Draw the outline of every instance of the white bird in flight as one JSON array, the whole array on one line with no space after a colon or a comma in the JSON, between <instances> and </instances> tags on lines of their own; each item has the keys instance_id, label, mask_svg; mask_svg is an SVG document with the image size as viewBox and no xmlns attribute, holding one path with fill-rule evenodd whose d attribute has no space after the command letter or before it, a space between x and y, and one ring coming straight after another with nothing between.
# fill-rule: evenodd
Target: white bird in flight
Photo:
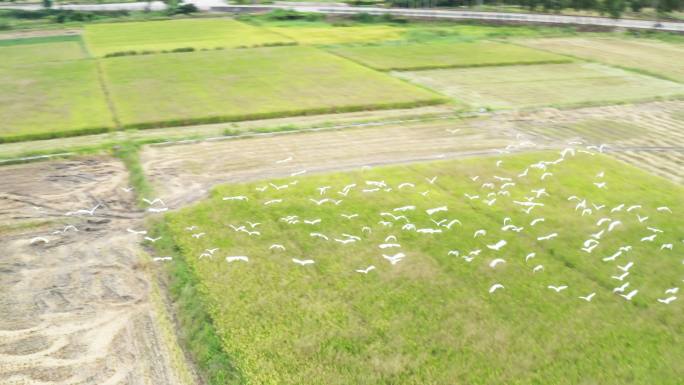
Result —
<instances>
[{"instance_id":1,"label":"white bird in flight","mask_svg":"<svg viewBox=\"0 0 684 385\"><path fill-rule=\"evenodd\" d=\"M248 197L244 196L229 196L221 198L224 201L247 201L248 199Z\"/></svg>"},{"instance_id":2,"label":"white bird in flight","mask_svg":"<svg viewBox=\"0 0 684 385\"><path fill-rule=\"evenodd\" d=\"M489 292L490 294L495 292L496 290L500 289L504 289L504 286L502 284L496 283L489 288Z\"/></svg>"},{"instance_id":3,"label":"white bird in flight","mask_svg":"<svg viewBox=\"0 0 684 385\"><path fill-rule=\"evenodd\" d=\"M544 266L540 264L540 265L535 266L533 269L533 273L535 273L539 271L541 271L545 268L542 267Z\"/></svg>"},{"instance_id":4,"label":"white bird in flight","mask_svg":"<svg viewBox=\"0 0 684 385\"><path fill-rule=\"evenodd\" d=\"M677 299L677 297L675 296L670 296L670 297L663 299L657 299L657 301L664 304L668 304Z\"/></svg>"},{"instance_id":5,"label":"white bird in flight","mask_svg":"<svg viewBox=\"0 0 684 385\"><path fill-rule=\"evenodd\" d=\"M269 248L269 250L277 249L283 251L285 251L286 250L284 246L280 244L272 244Z\"/></svg>"},{"instance_id":6,"label":"white bird in flight","mask_svg":"<svg viewBox=\"0 0 684 385\"><path fill-rule=\"evenodd\" d=\"M491 245L487 245L487 246L489 249L498 251L499 250L507 244L508 243L504 240L501 240L496 243Z\"/></svg>"},{"instance_id":7,"label":"white bird in flight","mask_svg":"<svg viewBox=\"0 0 684 385\"><path fill-rule=\"evenodd\" d=\"M494 268L499 264L507 262L504 259L498 258L493 260L489 263L489 267Z\"/></svg>"},{"instance_id":8,"label":"white bird in flight","mask_svg":"<svg viewBox=\"0 0 684 385\"><path fill-rule=\"evenodd\" d=\"M635 264L631 261L626 264L627 265L621 266L618 265L618 268L624 272L626 272Z\"/></svg>"},{"instance_id":9,"label":"white bird in flight","mask_svg":"<svg viewBox=\"0 0 684 385\"><path fill-rule=\"evenodd\" d=\"M317 237L326 240L326 241L330 239L325 235L320 233L314 232L313 232L309 234L311 235L309 236L313 237Z\"/></svg>"},{"instance_id":10,"label":"white bird in flight","mask_svg":"<svg viewBox=\"0 0 684 385\"><path fill-rule=\"evenodd\" d=\"M357 269L356 272L364 274L368 274L371 271L375 269L375 266L373 265L371 265L363 269Z\"/></svg>"},{"instance_id":11,"label":"white bird in flight","mask_svg":"<svg viewBox=\"0 0 684 385\"><path fill-rule=\"evenodd\" d=\"M35 237L30 240L30 244L32 245L39 242L43 242L45 244L49 243L49 241L47 238L41 237Z\"/></svg>"},{"instance_id":12,"label":"white bird in flight","mask_svg":"<svg viewBox=\"0 0 684 385\"><path fill-rule=\"evenodd\" d=\"M549 240L554 238L558 236L558 233L552 233L545 236L542 236L537 238L538 241Z\"/></svg>"},{"instance_id":13,"label":"white bird in flight","mask_svg":"<svg viewBox=\"0 0 684 385\"><path fill-rule=\"evenodd\" d=\"M611 276L612 279L616 279L617 280L622 281L631 273L627 271L622 274L618 276Z\"/></svg>"},{"instance_id":14,"label":"white bird in flight","mask_svg":"<svg viewBox=\"0 0 684 385\"><path fill-rule=\"evenodd\" d=\"M434 208L430 209L427 209L426 212L428 215L432 215L438 212L441 212L448 211L448 210L447 206L442 206Z\"/></svg>"},{"instance_id":15,"label":"white bird in flight","mask_svg":"<svg viewBox=\"0 0 684 385\"><path fill-rule=\"evenodd\" d=\"M588 302L591 302L592 298L594 297L596 293L594 292L592 292L592 293L586 296L583 296L577 297L584 300Z\"/></svg>"},{"instance_id":16,"label":"white bird in flight","mask_svg":"<svg viewBox=\"0 0 684 385\"><path fill-rule=\"evenodd\" d=\"M128 228L127 227L127 232L138 235L143 235L147 234L147 231L138 231Z\"/></svg>"},{"instance_id":17,"label":"white bird in flight","mask_svg":"<svg viewBox=\"0 0 684 385\"><path fill-rule=\"evenodd\" d=\"M618 294L627 300L631 300L638 292L638 290L634 290L629 293L625 295L626 294Z\"/></svg>"},{"instance_id":18,"label":"white bird in flight","mask_svg":"<svg viewBox=\"0 0 684 385\"><path fill-rule=\"evenodd\" d=\"M292 258L292 262L293 262L302 266L303 266L316 263L315 262L315 261L310 259L302 260L296 258Z\"/></svg>"},{"instance_id":19,"label":"white bird in flight","mask_svg":"<svg viewBox=\"0 0 684 385\"><path fill-rule=\"evenodd\" d=\"M631 283L627 282L622 285L613 289L613 293L623 293L630 284Z\"/></svg>"},{"instance_id":20,"label":"white bird in flight","mask_svg":"<svg viewBox=\"0 0 684 385\"><path fill-rule=\"evenodd\" d=\"M237 261L248 262L249 260L250 259L246 256L229 256L224 259L229 263L231 263Z\"/></svg>"},{"instance_id":21,"label":"white bird in flight","mask_svg":"<svg viewBox=\"0 0 684 385\"><path fill-rule=\"evenodd\" d=\"M534 258L536 255L536 253L530 253L526 255L525 260L526 262L530 259Z\"/></svg>"},{"instance_id":22,"label":"white bird in flight","mask_svg":"<svg viewBox=\"0 0 684 385\"><path fill-rule=\"evenodd\" d=\"M394 265L399 262L406 256L405 254L401 252L391 256L383 254L383 258L387 260L393 265Z\"/></svg>"},{"instance_id":23,"label":"white bird in flight","mask_svg":"<svg viewBox=\"0 0 684 385\"><path fill-rule=\"evenodd\" d=\"M486 235L486 231L485 229L481 229L476 231L475 232L473 237L475 238L479 236L483 236Z\"/></svg>"},{"instance_id":24,"label":"white bird in flight","mask_svg":"<svg viewBox=\"0 0 684 385\"><path fill-rule=\"evenodd\" d=\"M557 292L557 293L568 288L568 286L566 285L562 285L558 286L548 285L547 288L548 288Z\"/></svg>"}]
</instances>

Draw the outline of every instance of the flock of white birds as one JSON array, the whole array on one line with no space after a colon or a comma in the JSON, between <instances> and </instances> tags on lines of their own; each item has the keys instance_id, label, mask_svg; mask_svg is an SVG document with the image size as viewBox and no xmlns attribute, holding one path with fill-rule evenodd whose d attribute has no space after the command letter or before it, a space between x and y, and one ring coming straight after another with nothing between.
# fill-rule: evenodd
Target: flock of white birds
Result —
<instances>
[{"instance_id":1,"label":"flock of white birds","mask_svg":"<svg viewBox=\"0 0 684 385\"><path fill-rule=\"evenodd\" d=\"M479 184L479 191L464 194L464 199L470 201L479 200L489 207L507 199L528 216L527 225L513 223L511 217L503 217L500 229L478 229L472 235L473 239L494 235L497 231L533 234L538 243L551 242L560 234L556 231L542 234L535 231L537 225L545 222L545 218L533 215L536 208L545 207L544 198L551 196L545 184L553 175L554 168L581 152L590 155L603 152L606 146L579 146L582 142L569 142L571 146L561 151L557 159L532 163L514 177L488 176L471 176L470 181ZM566 198L573 207L575 215L596 217L595 227L577 249L592 256L596 248L617 228L623 226L622 220L611 219L611 214L620 212L633 213L634 220L645 228L646 235L632 242L656 242L664 230L649 225L649 218L654 214L673 215L671 209L665 206L648 209L638 204L623 203L612 207L574 195ZM436 205L422 212L412 203L378 213L378 225L386 230L399 229L403 232L413 232L427 236L453 231L463 225L458 218L449 217L449 204ZM435 176L421 181L408 181L392 186L381 180L367 180L346 185L338 190L330 186L318 186L308 199L312 206L343 207L344 200L353 192L362 194L389 193L404 190L412 190L429 200L430 188L439 178ZM629 301L639 294L639 289L632 286L629 278L636 264L628 258L633 245L625 244L609 255L600 257L603 262L615 264L615 273L609 278L617 282L612 292ZM345 245L363 241L363 237L372 233L375 224L359 224L357 235L343 233L338 236L327 235L315 229L323 223L321 218L304 218L305 212L279 217L279 221L293 226L304 225L311 229L309 236L323 242L333 242ZM471 264L485 249L495 255L487 264L492 270L508 262L503 255L508 243L505 239L489 243L483 241L481 247L465 252L450 249L447 254ZM398 240L398 236L393 234L384 238L384 242L377 245L379 256L392 266L401 263L407 256ZM511 198L510 188L521 178L529 179L536 178L542 186L531 190L522 200ZM262 236L259 227L261 223L248 222L230 226L231 230L255 237ZM280 185L272 183L255 188L260 193L290 189L300 181L296 180ZM538 252L530 252L523 257L533 273L543 274L545 265L535 262ZM153 213L166 212L168 208L162 199L143 199L148 206L147 211ZM663 296L656 301L668 305L676 300L679 287L663 288ZM66 216L93 216L101 206L99 204L92 208L67 212ZM250 257L246 255L230 255L225 257L226 263L250 263ZM161 239L148 236L147 231L128 228L128 232L153 243ZM564 292L569 286L562 282L548 282L547 289L556 293ZM599 172L592 183L598 189L608 189L604 172ZM199 240L207 235L196 226L190 226L185 229L194 240ZM284 202L283 198L273 198L260 201L263 211ZM359 221L358 213L340 212L340 221ZM368 274L377 268L374 264L358 266L353 270L360 274ZM243 195L222 197L225 202L248 202L250 198ZM305 267L316 263L315 259L303 259L292 257L292 263ZM203 251L198 258L213 258L220 248L212 247ZM524 141L498 151L503 154L530 145ZM284 245L276 243L268 246L270 252L288 253ZM500 282L493 282L487 291L491 294L507 288ZM657 248L661 253L674 250L673 243L663 243ZM30 240L31 245L50 242L47 237L37 237ZM596 295L596 291L577 297L589 303ZM52 234L79 231L75 226L70 225ZM155 257L154 262L170 261L173 257ZM432 225L428 227L417 226L427 218ZM294 159L289 157L275 162L282 165ZM495 167L500 167L506 159L496 159ZM305 169L291 174L295 177L305 174ZM421 183L428 188L424 191L417 191ZM124 192L133 192L129 186Z\"/></svg>"},{"instance_id":2,"label":"flock of white birds","mask_svg":"<svg viewBox=\"0 0 684 385\"><path fill-rule=\"evenodd\" d=\"M557 159L532 163L514 177L490 176L471 176L471 181L480 184L479 191L463 195L466 200L479 200L489 207L507 198L521 211L529 216L528 225L514 224L510 217L503 217L500 232L532 233L537 242L554 242L559 232L535 233L535 226L544 222L546 218L534 216L534 210L545 205L544 198L550 196L545 183L553 177L554 168L579 153L593 155L604 151L606 145L596 146L568 147L562 151ZM595 248L617 228L623 226L622 220L611 219L611 214L621 212L632 213L637 223L642 225L648 234L633 242L655 242L664 230L648 225L650 213L639 204L622 204L611 207L575 195L566 198L576 215L591 217L596 217L595 228L578 249L594 257ZM449 204L437 205L422 212L413 203L378 212L378 225L386 230L399 229L403 232L413 232L427 235L445 233L463 225L458 219L449 217ZM404 190L413 190L429 200L430 186L437 182L438 177L434 176L423 181L408 181L392 186L382 180L365 180L361 182L348 184L338 189L328 185L317 187L308 200L313 207L323 206L333 210L343 208L345 199L353 192L361 194L388 193ZM336 242L341 246L364 241L363 237L372 233L376 224L366 223L358 225L359 234L327 235L317 229L322 223L322 218L305 218L305 212L279 217L278 221L294 226L306 226L309 236L321 242ZM599 256L603 262L615 264L615 274L609 278L617 282L612 292L629 302L639 294L639 289L631 286L629 278L636 263L628 259L632 245L624 245L608 256ZM501 239L468 251L450 250L447 255L459 258L469 264L485 250L496 255L486 264L493 269L508 262L503 255L508 244L506 240ZM407 256L395 233L384 238L384 242L377 245L379 257L391 265L401 263ZM524 199L514 200L509 190L520 178L537 178L542 185L537 189L532 189ZM232 231L244 233L251 237L261 237L260 223L247 221L243 224L233 224L229 226ZM299 181L295 179L290 182L279 185L271 183L255 188L260 193L294 188ZM523 258L533 273L544 273L544 264L534 262L539 259L536 252L530 252ZM285 203L283 198L270 197L260 200L254 210L267 210L273 206ZM662 298L656 299L663 304L669 304L676 300L679 287L664 288ZM549 290L559 294L570 287L562 282L550 282L545 286ZM248 263L252 260L246 255L230 255L225 257L226 263ZM608 189L604 172L599 172L592 183L598 189ZM184 229L197 241L207 235L194 225ZM248 195L224 196L222 201L251 203ZM499 230L482 228L471 234L474 239L493 234ZM360 220L359 213L339 212L340 221ZM360 274L368 274L377 269L373 263L366 266L357 266L354 271ZM292 263L305 267L317 263L314 259L293 258ZM267 247L270 252L287 253L286 246L275 242ZM219 248L213 247L203 251L198 258L214 258ZM492 294L506 288L502 282L493 282L487 291ZM653 209L657 214L674 215L669 207L662 206ZM590 303L597 293L591 292L577 297ZM657 249L661 251L671 251L675 246L671 243L663 243ZM433 225L429 227L418 226L415 222L422 222L426 216ZM500 153L507 153L526 144L510 145ZM276 162L281 165L294 159L290 157ZM292 177L303 175L306 171L302 170L291 174ZM496 168L500 167L505 159L496 159ZM428 188L424 191L415 190L422 184ZM582 231L582 229L569 229L566 231Z\"/></svg>"}]
</instances>

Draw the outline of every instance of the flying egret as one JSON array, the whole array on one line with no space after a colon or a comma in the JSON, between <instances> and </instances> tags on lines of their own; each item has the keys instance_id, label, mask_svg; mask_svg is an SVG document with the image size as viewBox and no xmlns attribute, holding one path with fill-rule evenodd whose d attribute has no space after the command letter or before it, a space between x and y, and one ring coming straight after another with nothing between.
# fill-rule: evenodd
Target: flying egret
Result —
<instances>
[{"instance_id":1,"label":"flying egret","mask_svg":"<svg viewBox=\"0 0 684 385\"><path fill-rule=\"evenodd\" d=\"M375 266L373 265L371 265L363 269L357 269L356 272L364 274L368 274L371 271L375 269Z\"/></svg>"},{"instance_id":2,"label":"flying egret","mask_svg":"<svg viewBox=\"0 0 684 385\"><path fill-rule=\"evenodd\" d=\"M525 258L525 262L526 262L530 259L534 258L536 255L536 253L532 252L534 253L531 253L527 254Z\"/></svg>"},{"instance_id":3,"label":"flying egret","mask_svg":"<svg viewBox=\"0 0 684 385\"><path fill-rule=\"evenodd\" d=\"M405 254L401 252L391 256L383 254L383 258L387 260L393 265L394 265L399 262L406 256Z\"/></svg>"},{"instance_id":4,"label":"flying egret","mask_svg":"<svg viewBox=\"0 0 684 385\"><path fill-rule=\"evenodd\" d=\"M153 243L154 243L159 240L163 238L160 236L156 238L148 237L150 236L145 236L144 239L145 240L149 241Z\"/></svg>"},{"instance_id":5,"label":"flying egret","mask_svg":"<svg viewBox=\"0 0 684 385\"><path fill-rule=\"evenodd\" d=\"M675 287L665 290L665 294L674 294L678 293L679 289L679 287Z\"/></svg>"},{"instance_id":6,"label":"flying egret","mask_svg":"<svg viewBox=\"0 0 684 385\"><path fill-rule=\"evenodd\" d=\"M537 238L538 241L549 240L554 238L558 236L558 233L552 233L545 236L542 236Z\"/></svg>"},{"instance_id":7,"label":"flying egret","mask_svg":"<svg viewBox=\"0 0 684 385\"><path fill-rule=\"evenodd\" d=\"M351 219L355 218L359 216L359 214L339 214L343 217L347 219Z\"/></svg>"},{"instance_id":8,"label":"flying egret","mask_svg":"<svg viewBox=\"0 0 684 385\"><path fill-rule=\"evenodd\" d=\"M400 189L402 189L408 187L414 188L415 186L415 184L407 182L406 182L399 184L397 188Z\"/></svg>"},{"instance_id":9,"label":"flying egret","mask_svg":"<svg viewBox=\"0 0 684 385\"><path fill-rule=\"evenodd\" d=\"M436 181L438 177L436 176L431 177L433 178L425 178L428 183L430 184L434 184Z\"/></svg>"},{"instance_id":10,"label":"flying egret","mask_svg":"<svg viewBox=\"0 0 684 385\"><path fill-rule=\"evenodd\" d=\"M544 269L543 265L540 264L540 265L535 266L532 271L534 272L532 273L535 273L539 271L542 271Z\"/></svg>"},{"instance_id":11,"label":"flying egret","mask_svg":"<svg viewBox=\"0 0 684 385\"><path fill-rule=\"evenodd\" d=\"M672 213L672 211L669 207L665 206L662 206L655 209L660 212L667 212Z\"/></svg>"},{"instance_id":12,"label":"flying egret","mask_svg":"<svg viewBox=\"0 0 684 385\"><path fill-rule=\"evenodd\" d=\"M401 247L400 244L394 243L384 243L379 245L379 248L382 249L390 248Z\"/></svg>"},{"instance_id":13,"label":"flying egret","mask_svg":"<svg viewBox=\"0 0 684 385\"><path fill-rule=\"evenodd\" d=\"M483 236L487 233L485 229L480 229L476 231L475 232L473 238L475 238L479 236Z\"/></svg>"},{"instance_id":14,"label":"flying egret","mask_svg":"<svg viewBox=\"0 0 684 385\"><path fill-rule=\"evenodd\" d=\"M448 251L447 255L449 256L453 255L458 256L460 255L460 252L457 250L451 250L449 251Z\"/></svg>"},{"instance_id":15,"label":"flying egret","mask_svg":"<svg viewBox=\"0 0 684 385\"><path fill-rule=\"evenodd\" d=\"M309 236L313 237L317 237L326 240L326 241L330 239L325 235L320 233L314 232L313 232L309 234L311 235Z\"/></svg>"},{"instance_id":16,"label":"flying egret","mask_svg":"<svg viewBox=\"0 0 684 385\"><path fill-rule=\"evenodd\" d=\"M631 261L626 264L627 265L621 266L618 265L617 267L624 272L630 271L628 270L635 264Z\"/></svg>"},{"instance_id":17,"label":"flying egret","mask_svg":"<svg viewBox=\"0 0 684 385\"><path fill-rule=\"evenodd\" d=\"M237 261L248 262L249 260L250 259L246 256L229 256L224 259L229 263L231 263Z\"/></svg>"},{"instance_id":18,"label":"flying egret","mask_svg":"<svg viewBox=\"0 0 684 385\"><path fill-rule=\"evenodd\" d=\"M205 235L205 233L203 232L199 233L196 233L191 235L193 238L198 239Z\"/></svg>"},{"instance_id":19,"label":"flying egret","mask_svg":"<svg viewBox=\"0 0 684 385\"><path fill-rule=\"evenodd\" d=\"M538 223L544 222L545 220L545 218L536 218L530 222L530 226L534 226Z\"/></svg>"},{"instance_id":20,"label":"flying egret","mask_svg":"<svg viewBox=\"0 0 684 385\"><path fill-rule=\"evenodd\" d=\"M617 259L622 253L622 251L620 250L610 256L606 257L602 259L604 262L613 261Z\"/></svg>"},{"instance_id":21,"label":"flying egret","mask_svg":"<svg viewBox=\"0 0 684 385\"><path fill-rule=\"evenodd\" d=\"M583 296L577 297L584 300L588 302L591 302L592 298L594 297L596 293L594 292L592 292L592 293L586 296Z\"/></svg>"},{"instance_id":22,"label":"flying egret","mask_svg":"<svg viewBox=\"0 0 684 385\"><path fill-rule=\"evenodd\" d=\"M489 263L489 267L494 268L499 264L507 262L504 259L498 258L493 260Z\"/></svg>"},{"instance_id":23,"label":"flying egret","mask_svg":"<svg viewBox=\"0 0 684 385\"><path fill-rule=\"evenodd\" d=\"M49 243L49 241L47 238L41 237L35 237L30 240L30 244L32 245L39 242L43 242L45 244Z\"/></svg>"},{"instance_id":24,"label":"flying egret","mask_svg":"<svg viewBox=\"0 0 684 385\"><path fill-rule=\"evenodd\" d=\"M650 236L648 236L641 238L641 242L647 242L645 241L652 242L656 238L657 234L653 234Z\"/></svg>"},{"instance_id":25,"label":"flying egret","mask_svg":"<svg viewBox=\"0 0 684 385\"><path fill-rule=\"evenodd\" d=\"M622 281L631 273L627 271L622 274L618 276L611 276L612 279L616 279L617 280Z\"/></svg>"},{"instance_id":26,"label":"flying egret","mask_svg":"<svg viewBox=\"0 0 684 385\"><path fill-rule=\"evenodd\" d=\"M272 200L271 200L264 202L264 205L269 205L277 203L280 203L284 200L280 199L274 199Z\"/></svg>"},{"instance_id":27,"label":"flying egret","mask_svg":"<svg viewBox=\"0 0 684 385\"><path fill-rule=\"evenodd\" d=\"M128 228L127 227L127 232L138 235L143 235L147 234L147 231L138 231Z\"/></svg>"},{"instance_id":28,"label":"flying egret","mask_svg":"<svg viewBox=\"0 0 684 385\"><path fill-rule=\"evenodd\" d=\"M631 300L638 292L638 290L634 290L629 293L625 295L626 294L618 294L627 300Z\"/></svg>"},{"instance_id":29,"label":"flying egret","mask_svg":"<svg viewBox=\"0 0 684 385\"><path fill-rule=\"evenodd\" d=\"M613 289L613 293L622 293L628 288L630 284L631 283L627 282L622 285Z\"/></svg>"},{"instance_id":30,"label":"flying egret","mask_svg":"<svg viewBox=\"0 0 684 385\"><path fill-rule=\"evenodd\" d=\"M487 245L488 248L492 250L498 251L499 250L507 244L508 243L504 240L501 240L496 243L491 245Z\"/></svg>"},{"instance_id":31,"label":"flying egret","mask_svg":"<svg viewBox=\"0 0 684 385\"><path fill-rule=\"evenodd\" d=\"M447 206L442 206L434 208L430 209L427 209L426 212L428 215L432 215L438 212L441 212L448 211L448 210Z\"/></svg>"},{"instance_id":32,"label":"flying egret","mask_svg":"<svg viewBox=\"0 0 684 385\"><path fill-rule=\"evenodd\" d=\"M154 257L153 260L155 262L159 262L168 261L172 260L172 257L168 256L169 257Z\"/></svg>"},{"instance_id":33,"label":"flying egret","mask_svg":"<svg viewBox=\"0 0 684 385\"><path fill-rule=\"evenodd\" d=\"M504 286L502 284L496 283L489 288L489 292L490 294L495 292L496 290L500 289L504 289Z\"/></svg>"},{"instance_id":34,"label":"flying egret","mask_svg":"<svg viewBox=\"0 0 684 385\"><path fill-rule=\"evenodd\" d=\"M248 199L248 197L244 196L229 196L221 198L224 201L247 201Z\"/></svg>"},{"instance_id":35,"label":"flying egret","mask_svg":"<svg viewBox=\"0 0 684 385\"><path fill-rule=\"evenodd\" d=\"M280 244L272 244L269 248L269 250L277 249L283 251L285 251L286 250L284 246Z\"/></svg>"},{"instance_id":36,"label":"flying egret","mask_svg":"<svg viewBox=\"0 0 684 385\"><path fill-rule=\"evenodd\" d=\"M568 286L566 285L562 285L558 286L548 285L547 288L548 288L557 292L557 293L568 288Z\"/></svg>"},{"instance_id":37,"label":"flying egret","mask_svg":"<svg viewBox=\"0 0 684 385\"><path fill-rule=\"evenodd\" d=\"M675 296L670 296L670 297L663 299L657 299L657 301L664 304L668 304L677 299L677 297Z\"/></svg>"},{"instance_id":38,"label":"flying egret","mask_svg":"<svg viewBox=\"0 0 684 385\"><path fill-rule=\"evenodd\" d=\"M316 263L315 262L315 261L310 259L302 260L296 258L292 258L292 262L293 262L302 266L303 266Z\"/></svg>"},{"instance_id":39,"label":"flying egret","mask_svg":"<svg viewBox=\"0 0 684 385\"><path fill-rule=\"evenodd\" d=\"M312 220L303 220L304 223L310 225L315 225L321 223L321 219L319 218Z\"/></svg>"}]
</instances>

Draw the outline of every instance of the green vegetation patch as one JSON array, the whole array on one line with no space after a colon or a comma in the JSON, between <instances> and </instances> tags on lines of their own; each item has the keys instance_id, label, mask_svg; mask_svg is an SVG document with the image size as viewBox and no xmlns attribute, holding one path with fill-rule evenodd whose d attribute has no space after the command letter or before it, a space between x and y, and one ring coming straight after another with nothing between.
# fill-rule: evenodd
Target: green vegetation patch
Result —
<instances>
[{"instance_id":1,"label":"green vegetation patch","mask_svg":"<svg viewBox=\"0 0 684 385\"><path fill-rule=\"evenodd\" d=\"M560 38L556 39L545 39L522 41L523 44L534 47L618 66L631 68L651 73L677 81L684 82L684 45L643 39Z\"/></svg>"},{"instance_id":2,"label":"green vegetation patch","mask_svg":"<svg viewBox=\"0 0 684 385\"><path fill-rule=\"evenodd\" d=\"M397 76L436 90L474 107L498 108L518 108L548 106L576 106L606 104L684 96L684 86L674 82L592 63L562 64L530 65L523 68L515 66L431 70L411 72L395 72Z\"/></svg>"},{"instance_id":3,"label":"green vegetation patch","mask_svg":"<svg viewBox=\"0 0 684 385\"><path fill-rule=\"evenodd\" d=\"M419 44L407 44L372 46L345 47L334 49L332 52L379 70L412 70L455 67L470 67L519 64L560 63L572 61L568 58L558 55L508 44L486 41L477 42L443 43Z\"/></svg>"},{"instance_id":4,"label":"green vegetation patch","mask_svg":"<svg viewBox=\"0 0 684 385\"><path fill-rule=\"evenodd\" d=\"M249 384L577 384L582 383L675 385L682 381L684 347L681 340L684 311L680 298L667 305L656 301L672 296L664 291L681 285L682 265L676 251L683 233L681 187L600 155L577 154L555 164L557 152L504 157L499 165L495 159L476 159L394 167L219 187L202 203L166 216L171 233L195 276L225 350ZM612 291L628 283L623 294L638 290L629 300ZM541 204L527 214L516 201ZM581 250L588 238L597 242L590 253ZM630 245L614 260L603 259ZM295 263L293 259L314 261L306 266ZM547 286L568 286L558 292ZM505 286L490 294L495 283ZM579 298L595 293L589 302ZM674 243L675 251L661 248ZM245 255L248 261L229 259ZM447 211L426 211L445 206ZM441 230L431 234L420 229ZM384 255L399 260L393 264Z\"/></svg>"},{"instance_id":5,"label":"green vegetation patch","mask_svg":"<svg viewBox=\"0 0 684 385\"><path fill-rule=\"evenodd\" d=\"M86 58L87 55L79 41L65 41L61 42L40 43L17 45L0 45L0 67L38 64L55 61L76 60Z\"/></svg>"},{"instance_id":6,"label":"green vegetation patch","mask_svg":"<svg viewBox=\"0 0 684 385\"><path fill-rule=\"evenodd\" d=\"M12 67L0 67L0 133L0 142L48 138L102 132L114 127L113 118L108 106L98 78L97 65L93 60L78 60Z\"/></svg>"},{"instance_id":7,"label":"green vegetation patch","mask_svg":"<svg viewBox=\"0 0 684 385\"><path fill-rule=\"evenodd\" d=\"M102 56L126 52L135 53L170 51L183 48L204 49L247 47L293 43L290 39L267 30L226 18L214 19L187 19L163 21L133 22L105 24L94 24L85 26L85 39L91 52L97 56Z\"/></svg>"},{"instance_id":8,"label":"green vegetation patch","mask_svg":"<svg viewBox=\"0 0 684 385\"><path fill-rule=\"evenodd\" d=\"M338 57L312 48L302 47L280 47L244 50L216 51L111 58L102 61L107 85L122 124L129 127L145 127L242 120L316 113L413 106L443 102L442 98L436 94Z\"/></svg>"}]
</instances>

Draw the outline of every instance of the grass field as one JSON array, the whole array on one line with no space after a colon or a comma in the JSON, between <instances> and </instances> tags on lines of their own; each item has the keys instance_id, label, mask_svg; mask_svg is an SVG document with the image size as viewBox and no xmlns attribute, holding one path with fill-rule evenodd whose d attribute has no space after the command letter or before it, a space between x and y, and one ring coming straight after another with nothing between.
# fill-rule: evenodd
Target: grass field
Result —
<instances>
[{"instance_id":1,"label":"grass field","mask_svg":"<svg viewBox=\"0 0 684 385\"><path fill-rule=\"evenodd\" d=\"M0 67L0 141L7 141L34 139L99 132L114 127L113 119L98 79L96 64L93 60L78 60L11 67Z\"/></svg>"},{"instance_id":2,"label":"grass field","mask_svg":"<svg viewBox=\"0 0 684 385\"><path fill-rule=\"evenodd\" d=\"M520 108L544 106L575 106L599 104L607 104L679 96L684 95L684 85L673 82L592 63L572 63L564 64L530 65L523 68L517 66L430 70L413 72L395 72L397 76L425 86L450 96L473 107L502 108Z\"/></svg>"},{"instance_id":3,"label":"grass field","mask_svg":"<svg viewBox=\"0 0 684 385\"><path fill-rule=\"evenodd\" d=\"M104 56L108 54L133 51L138 52L152 52L169 51L182 48L207 49L245 47L279 44L293 44L290 39L272 32L227 18L218 18L214 19L190 19L162 21L133 22L105 24L93 24L85 26L85 38L91 52L97 56Z\"/></svg>"},{"instance_id":4,"label":"grass field","mask_svg":"<svg viewBox=\"0 0 684 385\"><path fill-rule=\"evenodd\" d=\"M627 384L678 384L684 372L682 334L684 315L680 299L668 305L657 302L668 288L681 286L682 264L676 253L684 226L678 215L683 209L682 188L603 156L579 154L542 171L529 165L558 159L558 154L545 153L503 157L499 168L492 158L382 168L353 172L220 187L205 202L166 216L173 237L200 282L199 289L238 373L250 383L269 384ZM543 204L527 214L513 201L525 201L538 188L545 188L548 195L531 200ZM630 302L612 292L626 281L638 292ZM584 242L603 228L593 252L580 251ZM611 231L596 223L602 216L623 222ZM401 228L407 222L418 228L442 229L442 233L428 234ZM635 262L624 282L613 279L629 261ZM615 261L601 260L627 245L634 247ZM394 265L381 256L401 252L407 256ZM375 188L366 181L384 181L391 190L361 191ZM575 208L581 198L594 211L586 216ZM339 244L345 233L360 237L358 242ZM227 262L226 256L249 256L249 262ZM428 215L425 210L445 205L449 211ZM340 203L315 204L311 199L342 199ZM433 221L460 219L449 229ZM315 264L300 266L290 259L313 259ZM199 257L208 248L220 248L212 257ZM494 176L512 179L516 185L507 187ZM488 248L500 240L508 242L500 251ZM568 285L566 290L556 293L546 285ZM354 271L372 265L377 268L364 275ZM524 228L518 232L503 229L506 223ZM491 206L484 202L489 192L497 197ZM502 283L504 288L488 294L493 283ZM232 230L230 225L258 232L253 234ZM642 237L656 234L654 242L639 242ZM665 243L673 243L676 251L660 250ZM595 292L591 303L577 298ZM494 258L503 258L506 262L490 268ZM324 195L316 191L320 186L332 186ZM549 241L537 238L554 233L559 235ZM329 241L309 235L313 232L325 234ZM400 247L378 248L384 243L397 243ZM478 229L487 229L485 236L473 237ZM270 249L271 244L282 244L287 250ZM336 193L351 184L346 197ZM594 182L607 182L607 189L595 187ZM398 188L401 183L415 183L415 187ZM626 206L619 212L609 212L622 203ZM627 213L627 207L638 204L642 207ZM464 194L478 194L481 198L470 200ZM404 206L415 206L415 210L396 211ZM531 225L534 218L545 218L544 222ZM248 200L223 200L244 195ZM382 212L408 217L394 219ZM497 187L488 190L482 183L492 183ZM655 209L667 205L673 213ZM340 214L359 214L349 220ZM646 226L665 231L654 234ZM543 172L554 174L541 181ZM637 215L649 218L640 224ZM537 253L526 263L526 254ZM437 176L434 185L425 180ZM540 264L543 271L531 271ZM507 189L511 196L498 194ZM527 176L517 176L527 168Z\"/></svg>"},{"instance_id":5,"label":"grass field","mask_svg":"<svg viewBox=\"0 0 684 385\"><path fill-rule=\"evenodd\" d=\"M524 40L520 43L529 46L609 64L641 70L684 83L684 45L680 45L643 39L638 40L634 39L568 38L559 38L557 39L546 39Z\"/></svg>"},{"instance_id":6,"label":"grass field","mask_svg":"<svg viewBox=\"0 0 684 385\"><path fill-rule=\"evenodd\" d=\"M512 45L486 41L478 41L480 42L416 44L397 44L377 46L345 47L334 49L334 53L379 70L412 70L457 67L473 67L499 65L522 64L557 63L568 62L572 60L559 55Z\"/></svg>"},{"instance_id":7,"label":"grass field","mask_svg":"<svg viewBox=\"0 0 684 385\"><path fill-rule=\"evenodd\" d=\"M327 53L308 47L279 47L245 50L219 51L122 57L102 60L107 84L120 119L124 125L142 127L199 122L212 122L315 113L385 108L435 103L443 100L439 95Z\"/></svg>"},{"instance_id":8,"label":"grass field","mask_svg":"<svg viewBox=\"0 0 684 385\"><path fill-rule=\"evenodd\" d=\"M0 40L0 66L11 66L43 63L53 61L75 60L88 57L87 56L79 36L73 36L63 37L61 36L57 38L31 38Z\"/></svg>"}]
</instances>

